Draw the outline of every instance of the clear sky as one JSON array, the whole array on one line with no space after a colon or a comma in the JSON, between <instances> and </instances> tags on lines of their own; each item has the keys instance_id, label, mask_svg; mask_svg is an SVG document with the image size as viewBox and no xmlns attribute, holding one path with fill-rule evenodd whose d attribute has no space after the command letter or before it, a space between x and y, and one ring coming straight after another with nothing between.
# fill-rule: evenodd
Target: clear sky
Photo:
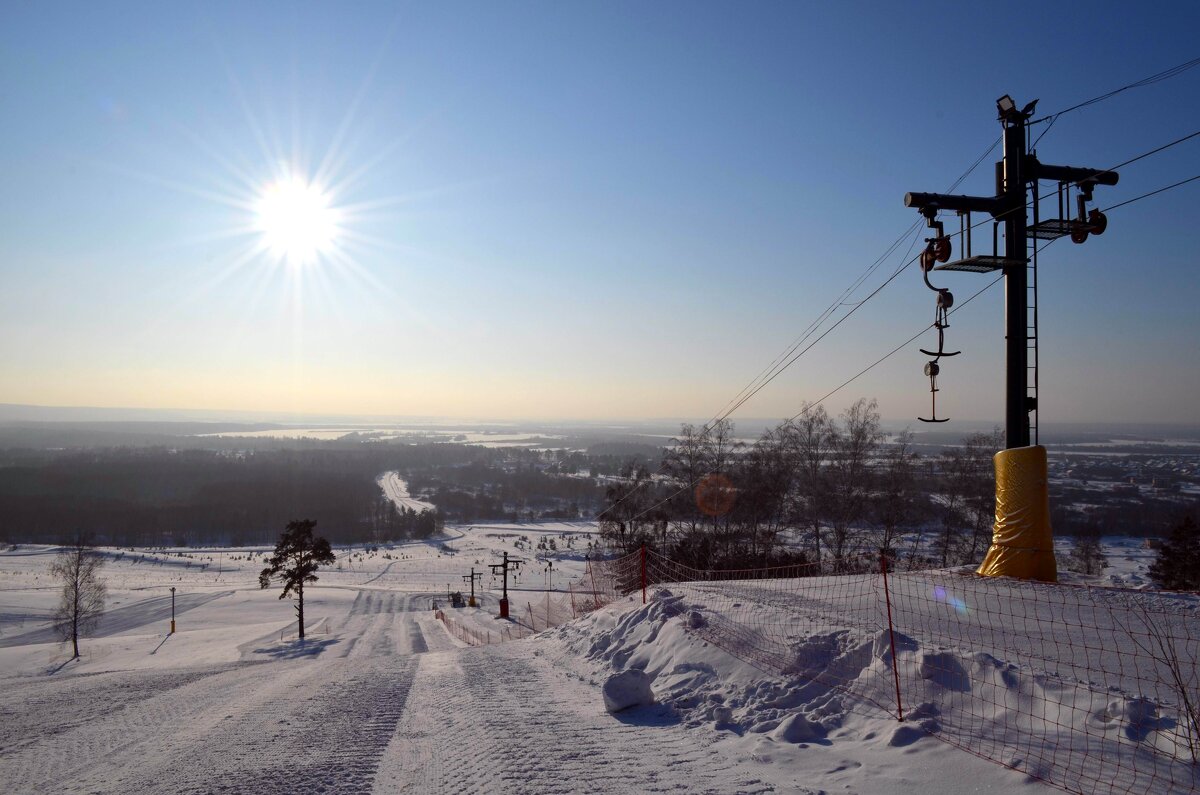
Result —
<instances>
[{"instance_id":1,"label":"clear sky","mask_svg":"<svg viewBox=\"0 0 1200 795\"><path fill-rule=\"evenodd\" d=\"M999 136L995 98L1040 99L1039 117L1200 56L1198 3L694 3L6 3L0 14L0 403L398 415L599 419L712 416L795 338L915 220L903 193L945 190ZM1200 220L1200 181L1112 212L1107 233L1080 246L1059 240L1041 255L1042 421L1200 421L1200 284L1195 229ZM747 417L789 417L933 321L934 298L912 267L741 409ZM1107 168L1200 128L1200 68L1061 117L1037 146L1043 162ZM947 346L965 352L943 366L939 410L962 420L1003 417L1003 291L998 285L952 317ZM915 342L829 401L834 412L858 396L877 396L885 418L906 419L927 411L928 385ZM1200 173L1200 137L1123 169L1119 186L1096 191L1101 208ZM850 299L859 301L905 260L911 236ZM964 182L960 192L990 194L996 151ZM963 301L989 277L951 273L940 278Z\"/></svg>"}]
</instances>

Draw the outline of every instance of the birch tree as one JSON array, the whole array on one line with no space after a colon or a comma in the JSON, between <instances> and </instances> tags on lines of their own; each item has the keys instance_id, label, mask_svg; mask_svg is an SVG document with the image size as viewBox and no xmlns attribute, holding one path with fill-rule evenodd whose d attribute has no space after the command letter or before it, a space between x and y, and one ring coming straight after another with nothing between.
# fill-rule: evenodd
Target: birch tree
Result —
<instances>
[{"instance_id":1,"label":"birch tree","mask_svg":"<svg viewBox=\"0 0 1200 795\"><path fill-rule=\"evenodd\" d=\"M97 573L105 561L96 551L91 537L84 533L77 533L61 550L50 567L50 574L63 583L60 604L52 616L53 625L63 640L71 640L73 648L73 658L79 658L79 637L94 628L103 612L107 591L105 583L97 578Z\"/></svg>"}]
</instances>

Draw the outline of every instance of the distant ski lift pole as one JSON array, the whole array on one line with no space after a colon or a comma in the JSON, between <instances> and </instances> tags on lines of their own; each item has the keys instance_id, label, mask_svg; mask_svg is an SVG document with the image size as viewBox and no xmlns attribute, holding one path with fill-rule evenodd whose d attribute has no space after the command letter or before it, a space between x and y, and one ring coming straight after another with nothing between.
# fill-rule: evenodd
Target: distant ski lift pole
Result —
<instances>
[{"instance_id":1,"label":"distant ski lift pole","mask_svg":"<svg viewBox=\"0 0 1200 795\"><path fill-rule=\"evenodd\" d=\"M547 590L553 590L552 581L554 565L553 560L548 557L544 557L540 559L544 566L544 570L547 575Z\"/></svg>"},{"instance_id":2,"label":"distant ski lift pole","mask_svg":"<svg viewBox=\"0 0 1200 795\"><path fill-rule=\"evenodd\" d=\"M510 558L506 550L503 554L502 562L497 564L488 564L493 574L497 573L501 574L503 583L502 597L499 603L499 618L507 618L509 615L509 602L507 594L508 576L509 571L516 571L525 560L517 558Z\"/></svg>"},{"instance_id":3,"label":"distant ski lift pole","mask_svg":"<svg viewBox=\"0 0 1200 795\"><path fill-rule=\"evenodd\" d=\"M470 594L468 606L473 607L478 607L475 596L475 581L482 579L482 572L476 573L472 566L470 575L463 575L462 580L470 582Z\"/></svg>"}]
</instances>

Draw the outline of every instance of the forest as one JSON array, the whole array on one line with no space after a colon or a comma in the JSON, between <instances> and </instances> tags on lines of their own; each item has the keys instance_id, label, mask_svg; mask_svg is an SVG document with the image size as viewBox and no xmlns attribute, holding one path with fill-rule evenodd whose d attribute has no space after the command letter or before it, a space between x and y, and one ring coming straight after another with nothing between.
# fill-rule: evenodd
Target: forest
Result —
<instances>
[{"instance_id":1,"label":"forest","mask_svg":"<svg viewBox=\"0 0 1200 795\"><path fill-rule=\"evenodd\" d=\"M176 436L135 426L72 431L55 426L7 431L0 454L0 541L53 543L78 530L93 533L101 543L134 546L270 543L292 519L313 519L331 542L379 542L428 537L446 523L597 519L609 549L619 553L648 543L678 559L705 568L807 561L843 571L863 554L876 557L881 548L898 564L958 565L977 562L989 545L994 511L993 454L1003 445L999 431L973 433L946 444L915 443L913 433L884 433L875 402L863 398L835 418L819 406L807 406L795 419L769 427L756 439L740 438L727 420L706 428L685 424L661 446L633 440L599 441L581 448L488 447L454 442L381 441L358 437L335 440ZM1072 463L1068 476L1051 483L1052 522L1056 535L1164 535L1180 518L1180 491L1154 496L1127 484L1107 496L1087 486L1088 478L1119 481L1142 465L1108 463L1102 458ZM399 509L385 498L376 481L386 471L400 472L412 496L436 506L430 513ZM1162 467L1142 473L1162 478Z\"/></svg>"},{"instance_id":2,"label":"forest","mask_svg":"<svg viewBox=\"0 0 1200 795\"><path fill-rule=\"evenodd\" d=\"M0 542L56 543L77 529L92 533L101 543L129 546L193 546L211 544L257 544L272 541L290 520L317 520L321 533L335 543L378 542L430 536L447 521L565 518L594 515L604 492L589 477L568 475L580 466L570 455L454 444L362 444L326 443L234 449L226 442L218 449L180 449L176 447L105 447L55 451L5 450L0 465ZM398 509L385 498L376 481L382 471L401 471L413 491L432 501L439 510L420 513Z\"/></svg>"},{"instance_id":3,"label":"forest","mask_svg":"<svg viewBox=\"0 0 1200 795\"><path fill-rule=\"evenodd\" d=\"M878 564L881 553L898 566L978 564L990 545L995 508L993 455L1005 445L1001 430L972 433L932 454L918 454L910 431L889 436L882 431L876 401L863 398L834 418L822 406L806 405L796 418L779 424L749 443L737 439L728 419L700 428L686 423L665 450L660 469L633 462L625 467L622 478L608 487L600 524L601 537L611 550L624 553L646 545L695 568L714 569L809 563L811 573L855 571ZM1142 496L1104 498L1090 491L1087 513L1071 510L1071 490L1052 485L1052 525L1057 536L1097 537L1102 534L1162 536L1181 516L1180 501Z\"/></svg>"}]
</instances>

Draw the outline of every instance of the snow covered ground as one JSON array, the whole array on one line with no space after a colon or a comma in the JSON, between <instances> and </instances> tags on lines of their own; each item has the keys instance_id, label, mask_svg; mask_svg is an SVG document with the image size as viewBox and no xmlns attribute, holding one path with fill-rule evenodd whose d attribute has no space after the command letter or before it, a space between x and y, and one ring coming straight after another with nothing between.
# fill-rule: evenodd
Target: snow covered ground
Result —
<instances>
[{"instance_id":1,"label":"snow covered ground","mask_svg":"<svg viewBox=\"0 0 1200 795\"><path fill-rule=\"evenodd\" d=\"M57 600L57 587L47 574L52 548L24 546L0 554L0 791L17 793L168 792L486 792L507 793L594 792L846 792L885 793L1050 791L1045 785L932 738L919 725L936 717L919 713L904 724L836 689L793 675L766 673L709 641L704 627L740 616L755 605L752 592L727 602L686 588L655 591L645 607L637 596L524 640L469 648L435 618L434 601L453 619L498 637L511 623L494 618L500 583L486 568L505 552L527 561L509 587L515 615L544 603L549 572L539 558L552 560L555 591L583 575L594 526L583 523L480 525L450 529L441 540L346 551L305 595L309 638L297 642L292 605L256 585L266 549L105 551L110 611L76 660L47 634L46 620ZM631 668L648 672L656 702L609 714L601 690L610 675ZM469 591L462 577L483 570L481 608L447 609L446 589ZM176 587L177 633L169 636L170 586ZM883 665L867 637L866 667Z\"/></svg>"},{"instance_id":2,"label":"snow covered ground","mask_svg":"<svg viewBox=\"0 0 1200 795\"><path fill-rule=\"evenodd\" d=\"M1060 562L1060 581L1125 588L1151 588L1152 584L1148 571L1156 556L1156 550L1150 546L1147 539L1141 538L1111 536L1100 539L1107 566L1101 574L1089 577L1064 570L1064 564L1073 546L1073 538L1059 538L1055 540L1056 555Z\"/></svg>"},{"instance_id":3,"label":"snow covered ground","mask_svg":"<svg viewBox=\"0 0 1200 795\"><path fill-rule=\"evenodd\" d=\"M394 470L382 474L377 481L387 498L393 502L397 507L418 512L435 509L432 504L415 499L410 496L407 487L407 483Z\"/></svg>"}]
</instances>

